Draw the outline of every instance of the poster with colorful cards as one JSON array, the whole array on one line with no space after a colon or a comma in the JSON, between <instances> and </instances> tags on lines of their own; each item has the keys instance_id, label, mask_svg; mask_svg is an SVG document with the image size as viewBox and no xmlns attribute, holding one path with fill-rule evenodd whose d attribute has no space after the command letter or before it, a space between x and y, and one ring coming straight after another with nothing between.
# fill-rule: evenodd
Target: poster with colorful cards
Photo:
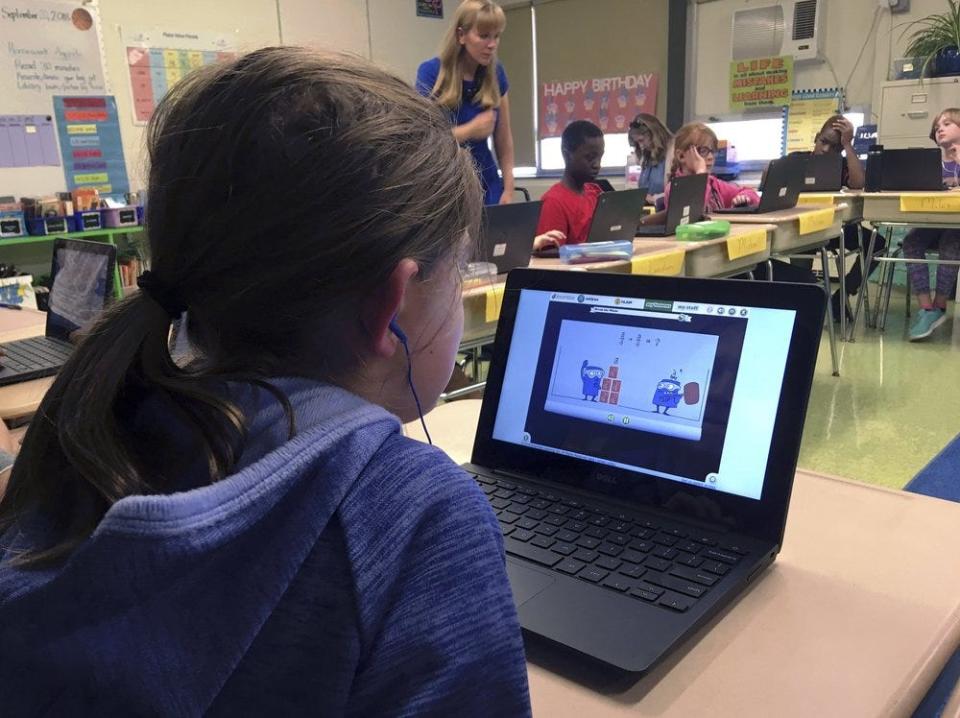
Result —
<instances>
[{"instance_id":1,"label":"poster with colorful cards","mask_svg":"<svg viewBox=\"0 0 960 718\"><path fill-rule=\"evenodd\" d=\"M211 64L236 57L236 52L231 50L232 40L226 36L207 33L164 30L153 30L138 32L123 31L123 40L125 44L135 124L144 124L150 119L157 104L170 88L193 70Z\"/></svg>"},{"instance_id":2,"label":"poster with colorful cards","mask_svg":"<svg viewBox=\"0 0 960 718\"><path fill-rule=\"evenodd\" d=\"M60 147L67 187L70 191L82 187L92 187L107 195L122 195L130 190L126 170L115 98L111 96L89 97L74 97L54 96L53 101Z\"/></svg>"},{"instance_id":3,"label":"poster with colorful cards","mask_svg":"<svg viewBox=\"0 0 960 718\"><path fill-rule=\"evenodd\" d=\"M589 120L598 126L606 133L627 132L630 122L637 113L655 114L657 102L658 75L653 73L544 83L540 85L539 99L540 113L540 138L559 137L570 122L576 120Z\"/></svg>"}]
</instances>

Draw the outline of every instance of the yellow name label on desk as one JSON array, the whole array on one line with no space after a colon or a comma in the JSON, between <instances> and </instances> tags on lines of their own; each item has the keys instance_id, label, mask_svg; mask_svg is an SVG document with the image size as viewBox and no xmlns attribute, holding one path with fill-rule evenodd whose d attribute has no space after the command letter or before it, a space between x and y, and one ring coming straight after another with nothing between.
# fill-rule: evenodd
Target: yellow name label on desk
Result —
<instances>
[{"instance_id":1,"label":"yellow name label on desk","mask_svg":"<svg viewBox=\"0 0 960 718\"><path fill-rule=\"evenodd\" d=\"M799 235L805 235L824 230L832 226L834 222L835 211L833 207L827 209L805 212L799 216Z\"/></svg>"},{"instance_id":2,"label":"yellow name label on desk","mask_svg":"<svg viewBox=\"0 0 960 718\"><path fill-rule=\"evenodd\" d=\"M667 276L675 276L681 273L685 256L685 249L673 252L652 256L636 256L631 259L631 274Z\"/></svg>"},{"instance_id":3,"label":"yellow name label on desk","mask_svg":"<svg viewBox=\"0 0 960 718\"><path fill-rule=\"evenodd\" d=\"M829 194L807 193L802 193L798 196L797 205L800 206L804 206L827 205L834 203L834 196Z\"/></svg>"},{"instance_id":4,"label":"yellow name label on desk","mask_svg":"<svg viewBox=\"0 0 960 718\"><path fill-rule=\"evenodd\" d=\"M945 193L932 193L928 195L900 196L900 212L960 212L960 193Z\"/></svg>"},{"instance_id":5,"label":"yellow name label on desk","mask_svg":"<svg viewBox=\"0 0 960 718\"><path fill-rule=\"evenodd\" d=\"M728 237L726 242L728 258L733 260L763 251L767 248L767 230L760 229L735 236Z\"/></svg>"},{"instance_id":6,"label":"yellow name label on desk","mask_svg":"<svg viewBox=\"0 0 960 718\"><path fill-rule=\"evenodd\" d=\"M492 323L498 320L502 305L503 295L503 286L490 287L486 292L485 297L485 319L486 323Z\"/></svg>"}]
</instances>

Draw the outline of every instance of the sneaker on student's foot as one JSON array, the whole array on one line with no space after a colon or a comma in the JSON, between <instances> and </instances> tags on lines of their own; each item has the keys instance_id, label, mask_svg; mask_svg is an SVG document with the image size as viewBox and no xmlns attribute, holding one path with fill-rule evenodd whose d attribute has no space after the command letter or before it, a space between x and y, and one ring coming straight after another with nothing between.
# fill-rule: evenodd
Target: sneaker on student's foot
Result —
<instances>
[{"instance_id":1,"label":"sneaker on student's foot","mask_svg":"<svg viewBox=\"0 0 960 718\"><path fill-rule=\"evenodd\" d=\"M932 309L920 309L916 321L910 329L909 336L909 341L917 341L922 340L930 336L934 330L946 321L946 314L944 309L934 308Z\"/></svg>"}]
</instances>

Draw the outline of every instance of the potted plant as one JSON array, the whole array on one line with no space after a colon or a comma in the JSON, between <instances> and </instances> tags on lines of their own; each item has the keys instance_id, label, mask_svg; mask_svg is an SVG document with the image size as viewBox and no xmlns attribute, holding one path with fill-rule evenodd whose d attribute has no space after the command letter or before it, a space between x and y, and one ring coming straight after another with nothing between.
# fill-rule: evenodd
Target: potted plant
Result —
<instances>
[{"instance_id":1,"label":"potted plant","mask_svg":"<svg viewBox=\"0 0 960 718\"><path fill-rule=\"evenodd\" d=\"M901 36L912 30L904 56L915 58L920 65L920 77L929 76L933 77L960 74L960 0L946 0L949 8L946 13L930 15L907 24Z\"/></svg>"}]
</instances>

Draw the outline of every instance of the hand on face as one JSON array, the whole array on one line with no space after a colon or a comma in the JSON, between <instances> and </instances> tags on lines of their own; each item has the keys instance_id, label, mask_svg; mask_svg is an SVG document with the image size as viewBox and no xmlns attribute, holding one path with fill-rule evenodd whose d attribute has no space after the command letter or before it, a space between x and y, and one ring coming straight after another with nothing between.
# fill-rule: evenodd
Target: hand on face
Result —
<instances>
[{"instance_id":1,"label":"hand on face","mask_svg":"<svg viewBox=\"0 0 960 718\"><path fill-rule=\"evenodd\" d=\"M844 147L852 144L854 133L854 128L852 123L846 118L842 118L833 122L831 127L839 133L840 138L840 142Z\"/></svg>"},{"instance_id":2,"label":"hand on face","mask_svg":"<svg viewBox=\"0 0 960 718\"><path fill-rule=\"evenodd\" d=\"M684 174L706 174L708 170L706 159L699 153L696 147L691 146L679 153L680 164Z\"/></svg>"}]
</instances>

